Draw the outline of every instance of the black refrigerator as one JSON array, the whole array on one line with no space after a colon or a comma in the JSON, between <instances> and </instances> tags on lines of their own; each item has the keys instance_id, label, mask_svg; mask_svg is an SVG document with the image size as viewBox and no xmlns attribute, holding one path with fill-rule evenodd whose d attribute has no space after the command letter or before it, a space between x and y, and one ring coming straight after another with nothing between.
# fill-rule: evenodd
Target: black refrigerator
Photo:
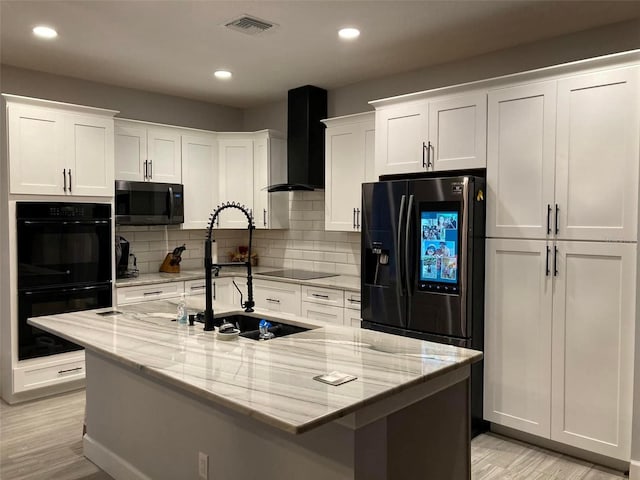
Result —
<instances>
[{"instance_id":1,"label":"black refrigerator","mask_svg":"<svg viewBox=\"0 0 640 480\"><path fill-rule=\"evenodd\" d=\"M480 176L458 176L423 178L395 178L373 183L365 183L362 187L361 309L362 327L370 329L469 348L483 350L484 321L485 179ZM472 436L486 430L488 424L482 420L482 397L483 367L481 362L472 366L471 378L472 412Z\"/></svg>"}]
</instances>

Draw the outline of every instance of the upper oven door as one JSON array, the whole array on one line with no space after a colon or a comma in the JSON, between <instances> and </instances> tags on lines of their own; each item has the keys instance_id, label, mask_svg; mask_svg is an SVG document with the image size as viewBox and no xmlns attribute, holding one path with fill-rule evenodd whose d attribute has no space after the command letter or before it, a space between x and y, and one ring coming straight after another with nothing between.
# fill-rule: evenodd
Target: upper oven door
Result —
<instances>
[{"instance_id":1,"label":"upper oven door","mask_svg":"<svg viewBox=\"0 0 640 480\"><path fill-rule=\"evenodd\" d=\"M111 221L107 219L91 219L75 220L71 218L65 219L29 219L19 218L17 222L18 256L18 289L22 290L40 287L49 287L62 285L107 282L111 280L112 262L112 250Z\"/></svg>"}]
</instances>

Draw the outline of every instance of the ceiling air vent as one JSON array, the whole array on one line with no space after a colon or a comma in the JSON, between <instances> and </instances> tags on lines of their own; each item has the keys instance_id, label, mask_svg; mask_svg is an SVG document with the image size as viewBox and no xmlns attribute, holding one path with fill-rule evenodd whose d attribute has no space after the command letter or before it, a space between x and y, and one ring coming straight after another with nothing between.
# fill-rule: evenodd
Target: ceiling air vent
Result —
<instances>
[{"instance_id":1,"label":"ceiling air vent","mask_svg":"<svg viewBox=\"0 0 640 480\"><path fill-rule=\"evenodd\" d=\"M276 24L253 17L246 15L240 17L226 23L225 26L233 30L250 35L257 35L271 29L276 26Z\"/></svg>"}]
</instances>

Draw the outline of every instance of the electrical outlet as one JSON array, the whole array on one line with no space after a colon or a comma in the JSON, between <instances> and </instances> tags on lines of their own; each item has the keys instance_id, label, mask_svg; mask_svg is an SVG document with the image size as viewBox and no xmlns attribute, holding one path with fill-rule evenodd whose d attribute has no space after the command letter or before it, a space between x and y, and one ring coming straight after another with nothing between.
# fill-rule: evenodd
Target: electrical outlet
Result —
<instances>
[{"instance_id":1,"label":"electrical outlet","mask_svg":"<svg viewBox=\"0 0 640 480\"><path fill-rule=\"evenodd\" d=\"M199 452L198 463L199 478L204 480L208 480L208 470L209 456L203 452Z\"/></svg>"}]
</instances>

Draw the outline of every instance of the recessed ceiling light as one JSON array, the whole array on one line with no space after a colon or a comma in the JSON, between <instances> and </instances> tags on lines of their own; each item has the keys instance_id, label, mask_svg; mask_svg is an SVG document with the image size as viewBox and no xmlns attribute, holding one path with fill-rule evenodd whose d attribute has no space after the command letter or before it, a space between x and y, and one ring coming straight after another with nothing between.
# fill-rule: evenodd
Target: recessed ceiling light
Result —
<instances>
[{"instance_id":1,"label":"recessed ceiling light","mask_svg":"<svg viewBox=\"0 0 640 480\"><path fill-rule=\"evenodd\" d=\"M348 27L349 28L344 28L340 29L338 33L341 39L350 40L357 38L360 34L360 31L356 28Z\"/></svg>"},{"instance_id":2,"label":"recessed ceiling light","mask_svg":"<svg viewBox=\"0 0 640 480\"><path fill-rule=\"evenodd\" d=\"M229 79L232 77L232 73L230 71L224 70L218 70L214 72L214 75L216 78L224 80Z\"/></svg>"},{"instance_id":3,"label":"recessed ceiling light","mask_svg":"<svg viewBox=\"0 0 640 480\"><path fill-rule=\"evenodd\" d=\"M52 28L47 26L40 25L33 28L33 33L37 36L41 38L50 39L54 38L58 36L58 34L55 29Z\"/></svg>"}]
</instances>

